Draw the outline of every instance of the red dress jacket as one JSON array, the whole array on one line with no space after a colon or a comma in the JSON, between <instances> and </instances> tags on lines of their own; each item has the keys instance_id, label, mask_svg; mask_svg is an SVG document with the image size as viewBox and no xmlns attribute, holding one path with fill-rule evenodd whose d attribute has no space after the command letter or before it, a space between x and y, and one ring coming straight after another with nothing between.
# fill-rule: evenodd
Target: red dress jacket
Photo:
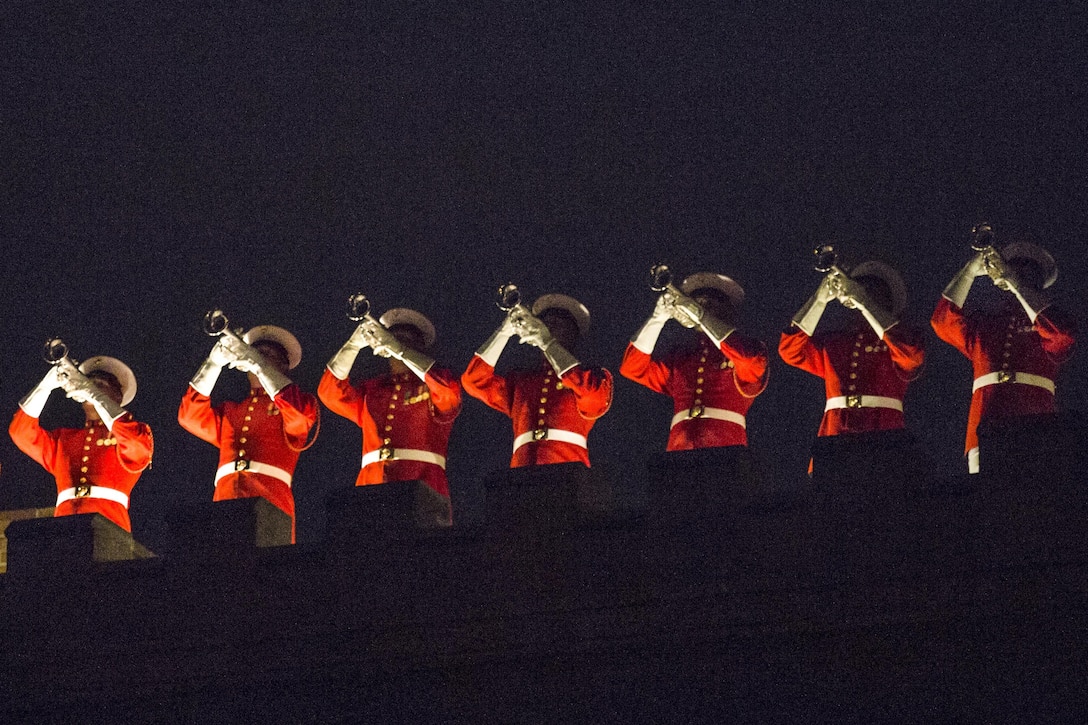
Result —
<instances>
[{"instance_id":1,"label":"red dress jacket","mask_svg":"<svg viewBox=\"0 0 1088 725\"><path fill-rule=\"evenodd\" d=\"M422 381L413 373L388 374L372 378L354 385L348 380L340 380L326 369L318 388L318 397L333 412L354 422L362 429L362 451L364 458L373 452L379 452L378 459L361 467L356 482L357 486L395 481L422 480L443 496L449 496L447 476L443 466L433 462L395 459L398 448L431 453L446 459L452 425L461 408L461 387L449 371L432 366ZM383 448L387 450L389 458L383 458L380 454Z\"/></svg>"},{"instance_id":2,"label":"red dress jacket","mask_svg":"<svg viewBox=\"0 0 1088 725\"><path fill-rule=\"evenodd\" d=\"M675 349L665 354L661 360L655 360L629 342L619 369L622 375L656 392L668 395L674 400L674 417L667 445L668 451L738 445L747 445L746 427L735 420L727 420L706 415L706 409L728 411L742 417L746 416L754 398L766 388L768 372L768 356L765 344L734 331L717 349L705 335L700 335L698 345Z\"/></svg>"},{"instance_id":3,"label":"red dress jacket","mask_svg":"<svg viewBox=\"0 0 1088 725\"><path fill-rule=\"evenodd\" d=\"M512 456L510 466L514 468L531 465L570 462L579 462L590 465L587 447L560 440L548 439L543 433L552 428L585 438L597 419L604 415L611 406L613 383L611 372L602 368L588 368L578 365L559 378L553 369L545 363L536 369L512 371L507 377L496 375L494 367L475 354L461 379L466 392L511 418L515 442L522 436L537 433L540 437L517 447Z\"/></svg>"},{"instance_id":4,"label":"red dress jacket","mask_svg":"<svg viewBox=\"0 0 1088 725\"><path fill-rule=\"evenodd\" d=\"M924 349L921 331L901 323L887 330L882 341L865 322L844 329L811 336L793 326L782 333L778 353L787 364L823 378L828 401L844 398L851 402L845 407L825 410L818 432L822 436L899 429L906 427L901 405L909 383L919 375L924 361ZM856 398L852 396L873 396L900 402L900 409L882 406L853 406L853 402L864 401L864 397Z\"/></svg>"},{"instance_id":5,"label":"red dress jacket","mask_svg":"<svg viewBox=\"0 0 1088 725\"><path fill-rule=\"evenodd\" d=\"M178 415L179 422L184 429L219 448L220 452L214 501L262 496L294 519L294 501L290 484L278 477L257 471L264 466L270 466L291 478L300 453L306 445L311 428L317 423L319 411L316 397L303 391L294 383L284 388L273 401L261 387L252 389L249 396L241 402L229 401L213 407L208 396L200 394L190 386L181 402Z\"/></svg>"},{"instance_id":6,"label":"red dress jacket","mask_svg":"<svg viewBox=\"0 0 1088 725\"><path fill-rule=\"evenodd\" d=\"M1027 373L1054 382L1060 365L1072 355L1075 342L1076 327L1073 320L1052 306L1040 313L1033 325L1020 305L1012 300L1000 314L975 312L968 315L942 296L930 321L937 336L957 349L971 361L975 380L992 373ZM974 390L970 406L965 451L978 447L977 426L984 418L1050 413L1056 409L1053 391L1034 385L1006 382L987 385Z\"/></svg>"},{"instance_id":7,"label":"red dress jacket","mask_svg":"<svg viewBox=\"0 0 1088 725\"><path fill-rule=\"evenodd\" d=\"M151 429L127 413L114 422L112 433L101 421L89 422L82 428L62 428L50 431L40 427L39 420L18 409L8 430L17 447L36 461L56 479L58 495L73 488L75 497L58 503L54 516L88 513L99 513L127 531L132 531L127 504L93 495L99 487L114 490L127 500L144 469L150 465L153 451L153 439Z\"/></svg>"}]
</instances>

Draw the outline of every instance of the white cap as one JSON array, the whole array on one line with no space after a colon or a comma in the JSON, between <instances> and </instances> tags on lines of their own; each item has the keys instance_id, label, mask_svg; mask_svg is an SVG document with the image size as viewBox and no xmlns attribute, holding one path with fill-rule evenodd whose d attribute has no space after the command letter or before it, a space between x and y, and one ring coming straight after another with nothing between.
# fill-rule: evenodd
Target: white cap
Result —
<instances>
[{"instance_id":1,"label":"white cap","mask_svg":"<svg viewBox=\"0 0 1088 725\"><path fill-rule=\"evenodd\" d=\"M107 356L94 356L81 363L79 369L85 376L96 371L102 371L110 374L117 380L121 388L122 397L121 406L126 406L134 399L137 388L137 383L133 372L127 365L115 358Z\"/></svg>"},{"instance_id":2,"label":"white cap","mask_svg":"<svg viewBox=\"0 0 1088 725\"><path fill-rule=\"evenodd\" d=\"M907 291L905 283L899 273L887 264L877 261L866 261L856 266L850 271L849 276L854 279L864 276L871 276L883 280L887 285L892 296L892 308L891 313L897 316L903 312L907 304Z\"/></svg>"},{"instance_id":3,"label":"white cap","mask_svg":"<svg viewBox=\"0 0 1088 725\"><path fill-rule=\"evenodd\" d=\"M424 315L414 310L407 308L393 308L382 314L379 320L380 324L389 329L396 325L408 325L417 329L423 335L423 348L430 348L436 340L436 330L431 321Z\"/></svg>"},{"instance_id":4,"label":"white cap","mask_svg":"<svg viewBox=\"0 0 1088 725\"><path fill-rule=\"evenodd\" d=\"M1056 263L1052 256L1044 249L1029 242L1015 242L1004 246L1000 249L1001 257L1007 261L1018 258L1031 260L1041 266L1044 276L1043 289L1048 288L1056 281L1058 274Z\"/></svg>"},{"instance_id":5,"label":"white cap","mask_svg":"<svg viewBox=\"0 0 1088 725\"><path fill-rule=\"evenodd\" d=\"M697 272L686 277L680 285L681 291L688 295L699 289L716 289L725 294L734 307L739 307L743 302L745 295L743 288L731 278L721 274L710 272Z\"/></svg>"},{"instance_id":6,"label":"white cap","mask_svg":"<svg viewBox=\"0 0 1088 725\"><path fill-rule=\"evenodd\" d=\"M287 353L289 370L295 368L301 360L302 354L301 346L296 337L284 328L272 325L260 325L249 330L243 336L243 340L248 344L252 345L260 341L269 341L280 345Z\"/></svg>"},{"instance_id":7,"label":"white cap","mask_svg":"<svg viewBox=\"0 0 1088 725\"><path fill-rule=\"evenodd\" d=\"M565 311L572 315L578 328L580 335L584 337L589 329L590 319L590 314L588 310L582 303L567 295L556 293L550 293L539 297L532 305L532 313L537 316L549 309L557 309Z\"/></svg>"}]
</instances>

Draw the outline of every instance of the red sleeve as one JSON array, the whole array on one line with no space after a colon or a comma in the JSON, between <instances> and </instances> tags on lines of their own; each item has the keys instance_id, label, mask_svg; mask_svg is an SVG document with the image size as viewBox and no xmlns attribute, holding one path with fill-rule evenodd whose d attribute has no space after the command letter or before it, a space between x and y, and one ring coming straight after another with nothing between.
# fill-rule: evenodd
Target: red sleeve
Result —
<instances>
[{"instance_id":1,"label":"red sleeve","mask_svg":"<svg viewBox=\"0 0 1088 725\"><path fill-rule=\"evenodd\" d=\"M888 348L892 360L898 371L902 373L905 380L914 380L920 375L924 360L924 340L920 330L899 324L885 331L883 341Z\"/></svg>"},{"instance_id":2,"label":"red sleeve","mask_svg":"<svg viewBox=\"0 0 1088 725\"><path fill-rule=\"evenodd\" d=\"M495 368L487 363L478 355L474 355L470 361L465 371L461 377L461 383L467 393L495 409L509 416L512 408L513 392L511 386L506 379L495 374Z\"/></svg>"},{"instance_id":3,"label":"red sleeve","mask_svg":"<svg viewBox=\"0 0 1088 725\"><path fill-rule=\"evenodd\" d=\"M436 419L443 421L452 421L460 412L462 401L461 387L449 371L432 366L425 376L424 380L430 393L430 399Z\"/></svg>"},{"instance_id":4,"label":"red sleeve","mask_svg":"<svg viewBox=\"0 0 1088 725\"><path fill-rule=\"evenodd\" d=\"M790 365L822 377L824 373L824 358L818 346L813 342L811 337L801 329L793 327L783 332L780 339L779 353L784 362Z\"/></svg>"},{"instance_id":5,"label":"red sleeve","mask_svg":"<svg viewBox=\"0 0 1088 725\"><path fill-rule=\"evenodd\" d=\"M288 439L297 446L305 445L312 427L316 424L318 417L318 406L316 396L303 392L297 384L292 383L279 392L274 399L274 403L280 411L283 421L283 430Z\"/></svg>"},{"instance_id":6,"label":"red sleeve","mask_svg":"<svg viewBox=\"0 0 1088 725\"><path fill-rule=\"evenodd\" d=\"M110 430L110 435L117 440L117 454L124 468L131 472L143 470L151 464L153 452L153 438L151 429L147 424L136 421L131 413L127 413L114 422Z\"/></svg>"},{"instance_id":7,"label":"red sleeve","mask_svg":"<svg viewBox=\"0 0 1088 725\"><path fill-rule=\"evenodd\" d=\"M961 309L942 296L931 318L931 325L938 338L953 346L965 355L969 355L967 348L967 325L966 318Z\"/></svg>"},{"instance_id":8,"label":"red sleeve","mask_svg":"<svg viewBox=\"0 0 1088 725\"><path fill-rule=\"evenodd\" d=\"M749 398L758 395L766 387L768 371L768 356L766 344L735 331L719 344L721 352L733 363L735 380L741 393Z\"/></svg>"},{"instance_id":9,"label":"red sleeve","mask_svg":"<svg viewBox=\"0 0 1088 725\"><path fill-rule=\"evenodd\" d=\"M365 403L365 393L351 383L350 379L341 380L334 375L326 368L318 386L318 397L331 411L354 422L359 422L359 412Z\"/></svg>"},{"instance_id":10,"label":"red sleeve","mask_svg":"<svg viewBox=\"0 0 1088 725\"><path fill-rule=\"evenodd\" d=\"M612 401L613 381L611 373L603 368L588 368L578 365L573 368L563 375L561 379L564 385L575 394L577 401L577 408L582 417L591 420L603 416L609 409Z\"/></svg>"},{"instance_id":11,"label":"red sleeve","mask_svg":"<svg viewBox=\"0 0 1088 725\"><path fill-rule=\"evenodd\" d=\"M55 434L42 428L37 418L32 417L19 408L15 413L9 428L10 437L19 449L38 463L48 472L52 474L57 446L57 438Z\"/></svg>"},{"instance_id":12,"label":"red sleeve","mask_svg":"<svg viewBox=\"0 0 1088 725\"><path fill-rule=\"evenodd\" d=\"M218 447L219 443L221 422L221 412L211 406L209 397L198 392L190 385L180 403L178 414L178 421L182 428L205 441Z\"/></svg>"},{"instance_id":13,"label":"red sleeve","mask_svg":"<svg viewBox=\"0 0 1088 725\"><path fill-rule=\"evenodd\" d=\"M621 375L654 391L660 393L665 392L670 374L669 367L665 364L652 358L652 356L638 349L635 345L628 343L619 370Z\"/></svg>"},{"instance_id":14,"label":"red sleeve","mask_svg":"<svg viewBox=\"0 0 1088 725\"><path fill-rule=\"evenodd\" d=\"M1075 320L1061 311L1052 307L1048 307L1036 317L1034 327L1040 336L1043 349L1057 362L1062 363L1072 356L1075 343L1076 329Z\"/></svg>"}]
</instances>

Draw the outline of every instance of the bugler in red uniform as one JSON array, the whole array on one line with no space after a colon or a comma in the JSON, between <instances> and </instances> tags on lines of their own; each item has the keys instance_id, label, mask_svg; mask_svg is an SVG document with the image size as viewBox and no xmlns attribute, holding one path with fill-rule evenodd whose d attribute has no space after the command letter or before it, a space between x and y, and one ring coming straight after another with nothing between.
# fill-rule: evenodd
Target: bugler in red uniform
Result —
<instances>
[{"instance_id":1,"label":"bugler in red uniform","mask_svg":"<svg viewBox=\"0 0 1088 725\"><path fill-rule=\"evenodd\" d=\"M668 394L674 400L674 411L667 448L671 451L747 444L747 413L754 399L766 387L768 370L766 345L735 330L732 322L744 296L743 289L729 277L712 273L698 273L685 279L677 292L666 290L659 298L655 311L627 346L620 369L622 375L656 392ZM652 355L660 330L670 318L686 326L699 328L698 342L675 349L656 360Z\"/></svg>"},{"instance_id":2,"label":"bugler in red uniform","mask_svg":"<svg viewBox=\"0 0 1088 725\"><path fill-rule=\"evenodd\" d=\"M114 358L98 356L83 363L79 369L62 370L62 364L53 367L43 380L20 404L8 430L17 447L36 461L55 477L58 494L54 516L89 513L99 513L127 531L132 531L128 508L131 493L143 470L150 466L153 450L152 430L123 409L135 395L136 381L129 368ZM87 419L84 428L42 429L38 419L50 392L62 386L70 398L83 403Z\"/></svg>"},{"instance_id":3,"label":"bugler in red uniform","mask_svg":"<svg viewBox=\"0 0 1088 725\"><path fill-rule=\"evenodd\" d=\"M602 368L586 368L568 350L588 328L589 312L582 304L565 295L551 294L536 300L531 311L519 305L509 312L503 324L473 357L461 379L466 392L511 418L514 438L510 467L579 461L590 466L587 437L596 420L605 414L611 405L613 382L610 372ZM495 373L495 363L513 334L542 350L546 362L536 369L513 371L504 377Z\"/></svg>"},{"instance_id":4,"label":"bugler in red uniform","mask_svg":"<svg viewBox=\"0 0 1088 725\"><path fill-rule=\"evenodd\" d=\"M906 304L906 290L899 275L888 266L877 262L867 262L856 266L849 277L836 269L827 274L814 295L794 317L792 325L782 333L778 352L786 363L824 379L826 396L825 411L818 432L819 436L901 429L905 427L903 403L908 384L919 375L924 361L924 349L921 331L897 322ZM828 302L835 299L861 314L847 329L817 334L814 329Z\"/></svg>"},{"instance_id":5,"label":"bugler in red uniform","mask_svg":"<svg viewBox=\"0 0 1088 725\"><path fill-rule=\"evenodd\" d=\"M934 312L931 323L937 336L957 349L971 361L974 381L968 421L965 448L970 473L979 471L977 426L984 419L1055 412L1055 383L1060 365L1072 355L1075 339L1075 322L1063 312L1052 306L1041 296L1041 290L1053 283L1057 275L1056 265L1048 253L1034 245L1018 243L1005 246L1000 253L992 249L981 251L960 272L947 287ZM963 313L963 306L974 278L989 275L997 286L1009 293L1000 310Z\"/></svg>"},{"instance_id":6,"label":"bugler in red uniform","mask_svg":"<svg viewBox=\"0 0 1088 725\"><path fill-rule=\"evenodd\" d=\"M449 438L453 423L461 408L461 387L449 371L435 366L433 360L421 351L433 345L435 337L434 325L424 316L414 310L395 308L383 314L378 325L364 321L328 365L318 389L319 398L334 412L356 423L362 430L362 458L356 486L395 481L421 480L449 501L449 487L445 469ZM389 357L391 372L352 384L348 376L358 353L364 347L371 347L374 354Z\"/></svg>"},{"instance_id":7,"label":"bugler in red uniform","mask_svg":"<svg viewBox=\"0 0 1088 725\"><path fill-rule=\"evenodd\" d=\"M220 454L215 479L214 501L254 497L264 498L294 519L293 476L300 453L308 447L307 440L319 414L316 397L303 391L286 377L285 372L297 365L301 357L301 348L294 336L281 328L265 325L250 330L241 341L224 335L214 347L208 359L194 377L180 404L178 419L184 429L219 448ZM211 406L210 393L224 365L250 373L251 392L243 402L227 401L217 406Z\"/></svg>"}]
</instances>

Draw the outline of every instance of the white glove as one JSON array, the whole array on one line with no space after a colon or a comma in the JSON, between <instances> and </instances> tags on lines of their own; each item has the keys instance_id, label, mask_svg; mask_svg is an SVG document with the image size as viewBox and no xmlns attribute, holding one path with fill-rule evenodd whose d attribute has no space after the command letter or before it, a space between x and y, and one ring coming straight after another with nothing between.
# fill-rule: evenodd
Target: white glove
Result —
<instances>
[{"instance_id":1,"label":"white glove","mask_svg":"<svg viewBox=\"0 0 1088 725\"><path fill-rule=\"evenodd\" d=\"M648 355L652 354L664 325L673 317L672 308L670 303L671 297L668 293L662 293L657 299L653 312L636 334L631 339L631 343L635 348Z\"/></svg>"},{"instance_id":2,"label":"white glove","mask_svg":"<svg viewBox=\"0 0 1088 725\"><path fill-rule=\"evenodd\" d=\"M696 327L704 312L700 305L687 295L667 292L662 295L665 299L666 306L670 309L672 318L685 327L690 329Z\"/></svg>"},{"instance_id":3,"label":"white glove","mask_svg":"<svg viewBox=\"0 0 1088 725\"><path fill-rule=\"evenodd\" d=\"M520 342L523 344L529 344L542 350L546 348L553 338L551 333L543 321L533 315L529 315L521 319L519 324L520 330Z\"/></svg>"},{"instance_id":4,"label":"white glove","mask_svg":"<svg viewBox=\"0 0 1088 725\"><path fill-rule=\"evenodd\" d=\"M125 409L112 399L91 380L82 373L78 373L78 377L72 376L64 387L67 392L67 397L80 404L89 403L93 405L100 418L107 428L111 430L114 422L126 413Z\"/></svg>"},{"instance_id":5,"label":"white glove","mask_svg":"<svg viewBox=\"0 0 1088 725\"><path fill-rule=\"evenodd\" d=\"M50 367L40 382L19 403L21 409L28 415L34 418L39 418L48 398L52 391L62 387L63 382L60 376L59 364Z\"/></svg>"},{"instance_id":6,"label":"white glove","mask_svg":"<svg viewBox=\"0 0 1088 725\"><path fill-rule=\"evenodd\" d=\"M403 352L403 344L395 338L390 331L379 323L367 323L364 331L364 335L367 343L372 349L373 354L379 356L387 358L399 358Z\"/></svg>"}]
</instances>

